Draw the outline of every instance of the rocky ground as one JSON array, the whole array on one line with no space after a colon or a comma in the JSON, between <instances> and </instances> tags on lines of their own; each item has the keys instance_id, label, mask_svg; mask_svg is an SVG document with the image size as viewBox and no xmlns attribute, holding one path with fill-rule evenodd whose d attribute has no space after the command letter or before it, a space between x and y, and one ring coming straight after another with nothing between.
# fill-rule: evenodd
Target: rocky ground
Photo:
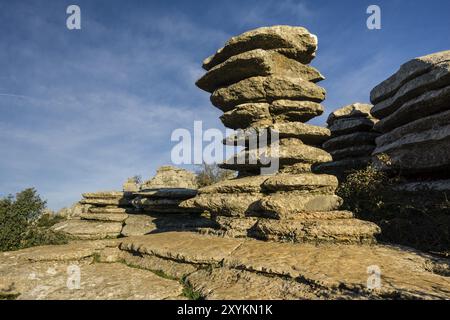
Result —
<instances>
[{"instance_id":1,"label":"rocky ground","mask_svg":"<svg viewBox=\"0 0 450 320\"><path fill-rule=\"evenodd\" d=\"M66 245L38 247L0 254L0 297L10 299L189 299L197 298L214 299L413 299L450 299L449 261L433 257L408 248L379 245L327 245L271 243L248 239L223 238L188 232L170 232L150 235L110 240L76 241ZM368 275L367 268L371 266L378 266L381 272L381 289L367 290ZM74 266L80 267L79 288L73 273Z\"/></svg>"}]
</instances>

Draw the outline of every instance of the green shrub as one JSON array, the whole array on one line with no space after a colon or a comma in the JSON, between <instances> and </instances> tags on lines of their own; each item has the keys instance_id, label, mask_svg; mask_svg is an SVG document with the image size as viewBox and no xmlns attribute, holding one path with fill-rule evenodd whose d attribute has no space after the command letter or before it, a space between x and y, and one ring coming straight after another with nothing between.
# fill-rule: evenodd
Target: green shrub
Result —
<instances>
[{"instance_id":1,"label":"green shrub","mask_svg":"<svg viewBox=\"0 0 450 320\"><path fill-rule=\"evenodd\" d=\"M389 177L384 173L369 167L362 170L356 171L348 175L345 181L338 188L337 194L344 199L344 208L354 212L357 218L374 222L383 230L377 240L409 246L422 250L446 254L450 253L450 203L445 193L426 190L419 192L404 192L396 190L395 186L402 182L399 177Z\"/></svg>"},{"instance_id":2,"label":"green shrub","mask_svg":"<svg viewBox=\"0 0 450 320\"><path fill-rule=\"evenodd\" d=\"M233 178L237 175L234 171L230 170L222 169L216 164L209 164L203 163L196 172L197 176L196 177L198 186L201 188L202 187L208 186L227 179Z\"/></svg>"},{"instance_id":3,"label":"green shrub","mask_svg":"<svg viewBox=\"0 0 450 320\"><path fill-rule=\"evenodd\" d=\"M16 194L15 197L11 195L4 198L0 199L0 251L10 251L37 245L54 244L58 244L67 243L67 239L63 234L47 229L56 219L48 217L44 218L43 214L46 204L39 196L35 189L30 188Z\"/></svg>"}]
</instances>

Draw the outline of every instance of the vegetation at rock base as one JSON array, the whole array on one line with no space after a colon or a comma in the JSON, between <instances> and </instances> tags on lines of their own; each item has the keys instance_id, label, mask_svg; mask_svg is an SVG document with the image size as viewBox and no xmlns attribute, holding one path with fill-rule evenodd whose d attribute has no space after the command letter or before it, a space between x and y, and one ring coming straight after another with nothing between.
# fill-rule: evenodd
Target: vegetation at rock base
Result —
<instances>
[{"instance_id":1,"label":"vegetation at rock base","mask_svg":"<svg viewBox=\"0 0 450 320\"><path fill-rule=\"evenodd\" d=\"M378 237L379 241L409 246L422 250L446 255L450 254L450 200L444 192L433 192L425 190L412 193L396 190L395 186L401 181L399 177L391 177L369 166L365 169L354 172L348 175L346 179L340 186L337 193L344 199L344 209L353 211L358 218L374 222L381 227L382 233Z\"/></svg>"},{"instance_id":2,"label":"vegetation at rock base","mask_svg":"<svg viewBox=\"0 0 450 320\"><path fill-rule=\"evenodd\" d=\"M196 177L198 186L201 188L202 187L208 186L221 181L232 178L236 176L235 172L230 170L222 169L216 164L208 164L204 163L201 165L199 165L199 169L196 172L197 176Z\"/></svg>"},{"instance_id":3,"label":"vegetation at rock base","mask_svg":"<svg viewBox=\"0 0 450 320\"><path fill-rule=\"evenodd\" d=\"M54 244L64 244L68 242L68 238L64 234L50 230L50 226L60 221L61 217L56 217L44 212L47 203L40 198L35 189L29 188L18 193L14 196L10 195L0 199L0 251L7 251L16 250L32 246Z\"/></svg>"},{"instance_id":4,"label":"vegetation at rock base","mask_svg":"<svg viewBox=\"0 0 450 320\"><path fill-rule=\"evenodd\" d=\"M180 281L183 286L183 288L182 295L190 300L204 300L205 298L202 294L201 292L195 290L192 285L188 282L186 278L185 277Z\"/></svg>"}]
</instances>

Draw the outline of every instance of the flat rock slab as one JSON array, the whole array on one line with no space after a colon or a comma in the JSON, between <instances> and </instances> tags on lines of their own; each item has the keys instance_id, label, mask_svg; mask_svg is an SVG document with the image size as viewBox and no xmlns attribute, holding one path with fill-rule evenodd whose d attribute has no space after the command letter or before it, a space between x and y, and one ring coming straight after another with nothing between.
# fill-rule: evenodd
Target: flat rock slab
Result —
<instances>
[{"instance_id":1,"label":"flat rock slab","mask_svg":"<svg viewBox=\"0 0 450 320\"><path fill-rule=\"evenodd\" d=\"M158 256L163 258L176 260L182 262L197 264L210 264L214 265L222 263L224 259L230 255L236 248L240 246L241 242L234 239L222 238L183 232L177 233L170 232L126 239L119 245L122 250L138 252L138 253Z\"/></svg>"},{"instance_id":2,"label":"flat rock slab","mask_svg":"<svg viewBox=\"0 0 450 320\"><path fill-rule=\"evenodd\" d=\"M310 193L321 193L328 194L332 193L336 190L338 183L337 179L333 176L308 173L303 174L281 174L270 177L267 178L262 185L262 189L267 192L290 191L302 191Z\"/></svg>"},{"instance_id":3,"label":"flat rock slab","mask_svg":"<svg viewBox=\"0 0 450 320\"><path fill-rule=\"evenodd\" d=\"M261 190L261 185L270 177L264 176L249 176L251 177L238 178L227 180L222 181L209 186L204 187L199 190L199 194L224 193L259 193Z\"/></svg>"},{"instance_id":4,"label":"flat rock slab","mask_svg":"<svg viewBox=\"0 0 450 320\"><path fill-rule=\"evenodd\" d=\"M343 118L335 120L329 128L333 136L339 136L359 132L372 131L373 127L377 120L370 118L360 118Z\"/></svg>"},{"instance_id":5,"label":"flat rock slab","mask_svg":"<svg viewBox=\"0 0 450 320\"><path fill-rule=\"evenodd\" d=\"M450 144L450 125L441 127L437 127L420 132L407 134L394 142L378 147L374 152L374 163L377 168L384 170L402 170L405 172L436 172L450 168L450 150L448 147Z\"/></svg>"},{"instance_id":6,"label":"flat rock slab","mask_svg":"<svg viewBox=\"0 0 450 320\"><path fill-rule=\"evenodd\" d=\"M151 272L128 267L122 263L104 264L71 263L59 262L22 263L9 270L0 270L1 276L7 278L13 283L10 290L19 295L17 299L22 300L90 300L153 300L176 299L182 295L182 285L177 281L162 278ZM79 286L68 286L68 271L76 267L80 272L80 281Z\"/></svg>"},{"instance_id":7,"label":"flat rock slab","mask_svg":"<svg viewBox=\"0 0 450 320\"><path fill-rule=\"evenodd\" d=\"M109 239L107 240L83 241L73 241L65 245L54 246L54 245L34 247L16 251L6 252L0 253L0 261L2 265L7 264L7 261L16 263L19 261L42 262L47 261L79 261L91 257L96 253L108 247L117 247L120 242L120 239Z\"/></svg>"},{"instance_id":8,"label":"flat rock slab","mask_svg":"<svg viewBox=\"0 0 450 320\"><path fill-rule=\"evenodd\" d=\"M125 239L121 246L122 250L133 250L146 254L151 254L185 263L198 264L209 263L213 264L222 263L225 267L275 276L284 276L310 286L331 290L346 288L358 296L367 289L368 267L378 266L381 272L381 289L372 292L373 296L381 295L387 297L398 296L406 298L450 299L450 278L431 272L438 264L448 265L448 260L435 258L411 249L378 245L325 245L274 243L251 240L222 238L188 233L168 233ZM236 295L227 297L239 298L239 290Z\"/></svg>"},{"instance_id":9,"label":"flat rock slab","mask_svg":"<svg viewBox=\"0 0 450 320\"><path fill-rule=\"evenodd\" d=\"M127 214L115 213L110 213L106 212L108 213L82 213L79 217L83 220L103 221L110 222L122 222L127 219L128 215Z\"/></svg>"},{"instance_id":10,"label":"flat rock slab","mask_svg":"<svg viewBox=\"0 0 450 320\"><path fill-rule=\"evenodd\" d=\"M403 85L393 96L374 105L371 111L372 115L379 119L381 119L393 113L405 103L427 92L427 91L439 89L450 85L450 60L434 65L431 71L411 80Z\"/></svg>"},{"instance_id":11,"label":"flat rock slab","mask_svg":"<svg viewBox=\"0 0 450 320\"><path fill-rule=\"evenodd\" d=\"M144 198L157 198L180 199L187 199L193 197L197 194L197 189L175 188L159 188L161 189L147 190L143 190L138 192L134 192L132 196L138 196Z\"/></svg>"},{"instance_id":12,"label":"flat rock slab","mask_svg":"<svg viewBox=\"0 0 450 320\"><path fill-rule=\"evenodd\" d=\"M225 113L219 118L226 127L236 130L237 129L245 129L249 127L264 128L270 126L273 122L272 118L269 112L269 104L263 103L249 103L245 104L239 105L234 109Z\"/></svg>"},{"instance_id":13,"label":"flat rock slab","mask_svg":"<svg viewBox=\"0 0 450 320\"><path fill-rule=\"evenodd\" d=\"M350 147L346 148L332 151L330 153L335 161L337 161L345 159L352 159L360 157L370 157L375 148L376 148L375 145L357 145Z\"/></svg>"},{"instance_id":14,"label":"flat rock slab","mask_svg":"<svg viewBox=\"0 0 450 320\"><path fill-rule=\"evenodd\" d=\"M279 242L302 243L308 242L313 243L358 244L371 244L376 242L374 235L380 234L380 228L373 223L356 219L318 219L314 220L314 213L309 218L307 213L299 213L297 216L304 219L298 219L295 215L291 218L295 220L281 219L282 220L267 219L262 219L249 231L254 238ZM332 211L329 216L337 216L340 211ZM319 213L315 213L316 216L320 217ZM321 214L326 215L328 211Z\"/></svg>"},{"instance_id":15,"label":"flat rock slab","mask_svg":"<svg viewBox=\"0 0 450 320\"><path fill-rule=\"evenodd\" d=\"M274 147L271 145L266 148L261 148L246 150L246 148L219 166L226 169L237 170L244 170L247 168L254 169L260 167L269 167L270 163L267 161L262 161L264 156L268 160L278 158L279 164L283 166L298 163L307 163L311 164L328 162L332 161L331 155L322 149L304 144L300 139L292 138L284 138L279 140L278 146Z\"/></svg>"},{"instance_id":16,"label":"flat rock slab","mask_svg":"<svg viewBox=\"0 0 450 320\"><path fill-rule=\"evenodd\" d=\"M259 201L255 209L259 214L259 216L278 219L288 218L296 215L300 215L302 212L329 211L333 211L338 209L342 205L343 201L341 198L335 195L326 195L296 192L280 192L278 193L270 194Z\"/></svg>"},{"instance_id":17,"label":"flat rock slab","mask_svg":"<svg viewBox=\"0 0 450 320\"><path fill-rule=\"evenodd\" d=\"M205 193L197 196L196 198L189 200L188 205L205 210L211 213L220 215L231 216L245 216L257 203L263 196L262 194L258 193Z\"/></svg>"},{"instance_id":18,"label":"flat rock slab","mask_svg":"<svg viewBox=\"0 0 450 320\"><path fill-rule=\"evenodd\" d=\"M247 146L251 143L257 144L257 140L260 136L264 137L268 135L272 135L277 133L280 139L291 138L299 139L303 143L311 145L319 145L331 137L331 132L326 128L296 121L294 122L287 122L275 123L262 129L267 129L266 133L260 128L252 128L244 130L239 130L235 133L224 139L224 144L228 145Z\"/></svg>"},{"instance_id":19,"label":"flat rock slab","mask_svg":"<svg viewBox=\"0 0 450 320\"><path fill-rule=\"evenodd\" d=\"M318 82L325 78L314 68L288 58L281 54L274 51L268 51L260 49L256 49L239 54L228 59L222 63L212 68L195 83L199 88L208 92L212 92L218 88L238 82L244 79L256 76L281 75L282 76L299 77L307 81Z\"/></svg>"},{"instance_id":20,"label":"flat rock slab","mask_svg":"<svg viewBox=\"0 0 450 320\"><path fill-rule=\"evenodd\" d=\"M316 36L312 34L306 29L302 27L296 27L279 25L281 26L263 27L248 31L244 33L234 37L227 41L223 48L219 49L214 55L206 59L203 63L203 68L208 70L234 56L244 52L256 49L272 50L305 64L310 62L314 57L318 42Z\"/></svg>"},{"instance_id":21,"label":"flat rock slab","mask_svg":"<svg viewBox=\"0 0 450 320\"><path fill-rule=\"evenodd\" d=\"M338 136L328 140L323 144L323 148L328 152L356 146L363 144L366 145L375 145L375 139L381 134L374 132L357 132L349 134L346 135Z\"/></svg>"},{"instance_id":22,"label":"flat rock slab","mask_svg":"<svg viewBox=\"0 0 450 320\"><path fill-rule=\"evenodd\" d=\"M362 169L366 168L371 162L371 157L363 157L359 158L346 159L337 161L322 163L314 167L313 171L318 173L331 174L335 175L341 178L348 173L355 170Z\"/></svg>"},{"instance_id":23,"label":"flat rock slab","mask_svg":"<svg viewBox=\"0 0 450 320\"><path fill-rule=\"evenodd\" d=\"M201 293L204 298L208 300L284 300L324 299L324 297L331 298L324 290L320 293L310 286L290 279L286 280L281 278L268 277L251 272L224 268L219 269L205 270L200 270L188 276L187 281L196 291ZM340 295L341 300L344 295Z\"/></svg>"},{"instance_id":24,"label":"flat rock slab","mask_svg":"<svg viewBox=\"0 0 450 320\"><path fill-rule=\"evenodd\" d=\"M51 228L56 231L60 231L71 235L77 238L82 239L95 239L114 238L120 235L122 227L122 222L109 222L99 221L77 220L69 220L58 223Z\"/></svg>"},{"instance_id":25,"label":"flat rock slab","mask_svg":"<svg viewBox=\"0 0 450 320\"><path fill-rule=\"evenodd\" d=\"M374 125L374 130L385 133L411 122L416 121L441 112L447 112L450 108L450 86L441 89L428 91L420 96L405 103L394 112L388 116L385 117Z\"/></svg>"},{"instance_id":26,"label":"flat rock slab","mask_svg":"<svg viewBox=\"0 0 450 320\"><path fill-rule=\"evenodd\" d=\"M450 50L435 53L421 57L419 57L409 61L401 66L399 70L389 78L378 85L371 91L370 96L372 103L377 103L390 97L393 96L398 89L407 82L430 71L435 65L446 61L450 61Z\"/></svg>"},{"instance_id":27,"label":"flat rock slab","mask_svg":"<svg viewBox=\"0 0 450 320\"><path fill-rule=\"evenodd\" d=\"M326 93L324 89L313 83L300 78L296 78L276 76L268 76L264 77L260 76L245 79L229 86L215 90L211 97L212 104L221 110L225 112L232 110L235 106L246 103L255 102L272 102L276 100L306 100L321 103L325 98Z\"/></svg>"},{"instance_id":28,"label":"flat rock slab","mask_svg":"<svg viewBox=\"0 0 450 320\"><path fill-rule=\"evenodd\" d=\"M315 102L307 101L285 100L274 100L270 105L269 110L275 122L306 122L318 116L322 115L324 111L324 107L320 104Z\"/></svg>"},{"instance_id":29,"label":"flat rock slab","mask_svg":"<svg viewBox=\"0 0 450 320\"><path fill-rule=\"evenodd\" d=\"M360 103L355 103L350 105L349 105L334 111L329 116L327 120L327 125L331 125L333 124L335 120L345 118L369 117L371 117L370 111L373 105Z\"/></svg>"}]
</instances>

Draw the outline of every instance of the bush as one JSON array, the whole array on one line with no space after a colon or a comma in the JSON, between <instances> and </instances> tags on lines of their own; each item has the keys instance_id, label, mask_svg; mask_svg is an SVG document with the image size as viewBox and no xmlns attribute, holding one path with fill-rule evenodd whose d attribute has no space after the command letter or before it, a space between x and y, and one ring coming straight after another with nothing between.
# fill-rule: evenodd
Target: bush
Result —
<instances>
[{"instance_id":1,"label":"bush","mask_svg":"<svg viewBox=\"0 0 450 320\"><path fill-rule=\"evenodd\" d=\"M445 193L424 190L420 192L402 192L395 189L395 185L398 185L402 180L398 177L391 177L371 167L362 170L356 171L348 175L344 183L340 185L337 192L344 200L344 208L354 212L357 218L374 222L383 230L377 240L409 246L426 251L430 251L447 255L450 247L450 203Z\"/></svg>"},{"instance_id":2,"label":"bush","mask_svg":"<svg viewBox=\"0 0 450 320\"><path fill-rule=\"evenodd\" d=\"M36 245L55 244L68 243L64 235L47 229L55 220L49 217L43 216L43 212L47 203L40 198L35 189L30 188L18 193L15 197L11 195L7 197L0 199L0 251L5 251L16 250Z\"/></svg>"},{"instance_id":3,"label":"bush","mask_svg":"<svg viewBox=\"0 0 450 320\"><path fill-rule=\"evenodd\" d=\"M197 183L200 188L214 184L221 181L233 178L237 175L234 171L219 168L217 164L209 164L203 163L200 167L196 172L197 176Z\"/></svg>"}]
</instances>

